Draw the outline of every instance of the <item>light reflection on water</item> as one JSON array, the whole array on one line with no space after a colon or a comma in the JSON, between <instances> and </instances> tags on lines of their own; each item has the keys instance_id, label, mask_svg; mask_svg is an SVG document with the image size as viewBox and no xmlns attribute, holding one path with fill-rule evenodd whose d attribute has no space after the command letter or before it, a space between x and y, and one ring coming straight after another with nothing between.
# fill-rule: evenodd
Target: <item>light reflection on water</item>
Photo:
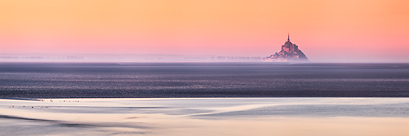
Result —
<instances>
[{"instance_id":1,"label":"light reflection on water","mask_svg":"<svg viewBox=\"0 0 409 136\"><path fill-rule=\"evenodd\" d=\"M79 134L98 135L226 135L346 135L408 135L409 131L405 130L409 127L409 98L141 98L121 98L117 99L56 99L34 100L22 100L0 99L0 135L75 135Z\"/></svg>"},{"instance_id":2,"label":"light reflection on water","mask_svg":"<svg viewBox=\"0 0 409 136\"><path fill-rule=\"evenodd\" d=\"M216 63L122 63L118 64L106 63L0 63L0 98L159 98L236 97L409 97L409 64L405 63L398 64L386 63L370 64L366 63L294 63Z\"/></svg>"}]
</instances>

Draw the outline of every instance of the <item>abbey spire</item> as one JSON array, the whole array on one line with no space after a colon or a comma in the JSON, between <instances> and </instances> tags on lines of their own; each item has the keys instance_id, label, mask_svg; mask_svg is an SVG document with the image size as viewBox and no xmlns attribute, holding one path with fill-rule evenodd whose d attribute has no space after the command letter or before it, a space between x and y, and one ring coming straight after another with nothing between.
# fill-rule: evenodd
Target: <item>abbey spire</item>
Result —
<instances>
[{"instance_id":1,"label":"abbey spire","mask_svg":"<svg viewBox=\"0 0 409 136\"><path fill-rule=\"evenodd\" d=\"M289 34L288 32L288 41L287 39L288 43L290 41Z\"/></svg>"}]
</instances>

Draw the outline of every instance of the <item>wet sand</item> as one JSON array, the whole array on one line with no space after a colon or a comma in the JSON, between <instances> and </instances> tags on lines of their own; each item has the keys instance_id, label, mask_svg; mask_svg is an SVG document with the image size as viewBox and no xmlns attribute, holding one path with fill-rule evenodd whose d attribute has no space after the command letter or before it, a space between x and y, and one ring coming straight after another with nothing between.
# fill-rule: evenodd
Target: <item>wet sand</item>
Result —
<instances>
[{"instance_id":1,"label":"wet sand","mask_svg":"<svg viewBox=\"0 0 409 136\"><path fill-rule=\"evenodd\" d=\"M176 135L253 135L279 135L283 136L304 135L318 136L337 135L370 135L374 136L389 135L409 135L408 127L409 121L409 98L121 98L115 99L100 98L96 99L34 99L28 100L0 99L0 135Z\"/></svg>"}]
</instances>

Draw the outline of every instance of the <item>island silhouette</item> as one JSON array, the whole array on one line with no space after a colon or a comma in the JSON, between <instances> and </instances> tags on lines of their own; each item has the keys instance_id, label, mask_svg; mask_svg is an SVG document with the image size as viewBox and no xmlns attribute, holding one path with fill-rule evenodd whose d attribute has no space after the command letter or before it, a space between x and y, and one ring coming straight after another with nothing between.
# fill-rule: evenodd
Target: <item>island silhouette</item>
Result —
<instances>
[{"instance_id":1,"label":"island silhouette","mask_svg":"<svg viewBox=\"0 0 409 136\"><path fill-rule=\"evenodd\" d=\"M288 33L288 38L284 45L282 45L281 50L280 52L277 52L274 54L264 58L263 59L264 62L303 62L308 61L308 59L304 53L299 49L297 45L290 42L289 34Z\"/></svg>"}]
</instances>

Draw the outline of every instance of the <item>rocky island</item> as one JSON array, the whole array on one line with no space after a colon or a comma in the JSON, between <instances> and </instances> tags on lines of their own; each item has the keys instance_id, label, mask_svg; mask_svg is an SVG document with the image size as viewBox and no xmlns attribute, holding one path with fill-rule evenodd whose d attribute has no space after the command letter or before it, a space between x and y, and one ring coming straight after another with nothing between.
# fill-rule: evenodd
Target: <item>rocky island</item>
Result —
<instances>
[{"instance_id":1,"label":"rocky island","mask_svg":"<svg viewBox=\"0 0 409 136\"><path fill-rule=\"evenodd\" d=\"M288 39L285 43L281 48L281 51L262 59L265 62L303 62L308 61L308 59L304 53L300 50L299 49L297 45L290 42L290 39L288 34Z\"/></svg>"}]
</instances>

